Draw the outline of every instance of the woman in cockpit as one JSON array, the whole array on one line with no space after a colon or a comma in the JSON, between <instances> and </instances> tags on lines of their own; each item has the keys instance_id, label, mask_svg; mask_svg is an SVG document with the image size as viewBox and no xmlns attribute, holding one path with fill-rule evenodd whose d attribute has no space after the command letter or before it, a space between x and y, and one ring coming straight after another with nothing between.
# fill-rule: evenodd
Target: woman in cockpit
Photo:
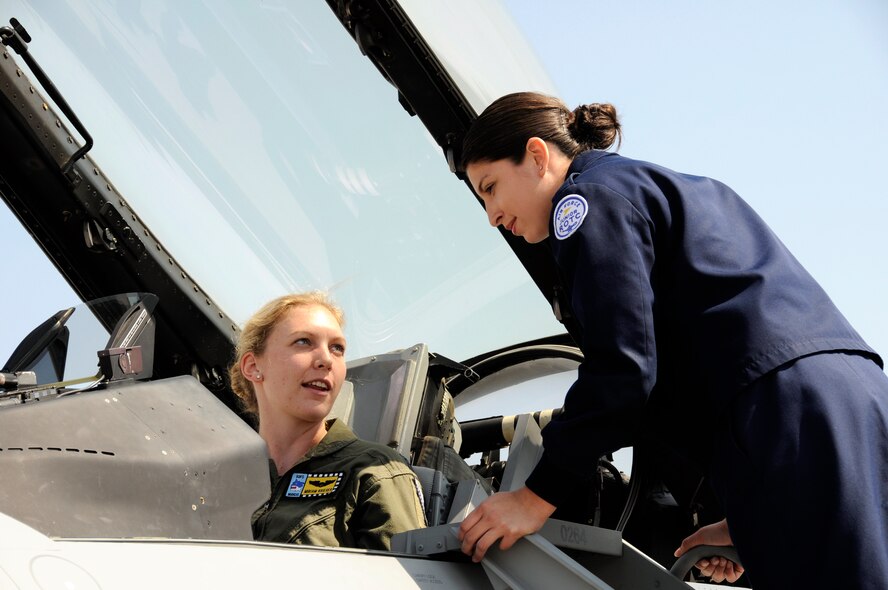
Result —
<instances>
[{"instance_id":1,"label":"woman in cockpit","mask_svg":"<svg viewBox=\"0 0 888 590\"><path fill-rule=\"evenodd\" d=\"M259 433L268 446L272 486L270 499L254 513L252 523L255 540L287 543L389 550L392 534L426 526L419 484L405 460L390 447L358 439L344 422L328 417L345 378L346 340L342 332L343 312L321 292L282 296L266 304L246 322L237 344L235 361L229 369L232 389L239 396L246 411L258 417Z\"/></svg>"}]
</instances>

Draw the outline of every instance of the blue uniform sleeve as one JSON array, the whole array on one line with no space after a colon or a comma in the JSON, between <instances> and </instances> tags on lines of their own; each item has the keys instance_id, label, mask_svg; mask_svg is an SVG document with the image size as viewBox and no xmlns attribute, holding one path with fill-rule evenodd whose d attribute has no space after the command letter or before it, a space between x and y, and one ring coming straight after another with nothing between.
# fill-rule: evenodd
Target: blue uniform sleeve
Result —
<instances>
[{"instance_id":1,"label":"blue uniform sleeve","mask_svg":"<svg viewBox=\"0 0 888 590\"><path fill-rule=\"evenodd\" d=\"M567 187L568 192L582 196L588 204L588 212L580 227L562 241L551 236L553 253L569 291L572 310L582 330L581 348L585 359L578 369L578 378L566 394L563 413L543 430L544 454L525 484L539 496L558 507L576 479L588 479L594 475L599 456L632 444L634 427L656 380L657 360L653 315L654 299L652 276L654 261L654 225L627 200L615 192L601 185L580 184Z\"/></svg>"}]
</instances>

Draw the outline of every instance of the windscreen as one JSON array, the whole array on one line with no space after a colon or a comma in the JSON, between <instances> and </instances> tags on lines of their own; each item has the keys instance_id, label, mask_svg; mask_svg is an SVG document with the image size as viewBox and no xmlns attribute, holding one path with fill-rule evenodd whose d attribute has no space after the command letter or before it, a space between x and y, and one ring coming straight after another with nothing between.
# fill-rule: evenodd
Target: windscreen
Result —
<instances>
[{"instance_id":1,"label":"windscreen","mask_svg":"<svg viewBox=\"0 0 888 590\"><path fill-rule=\"evenodd\" d=\"M508 344L562 332L549 307L463 183L450 173L443 154L417 118L409 116L398 103L396 90L386 83L324 2L216 2L72 0L48 3L2 0L3 18L17 17L33 37L30 49L96 140L91 154L137 214L202 288L239 324L269 299L284 293L312 289L328 290L346 311L350 358L424 342L454 358L464 358Z\"/></svg>"},{"instance_id":2,"label":"windscreen","mask_svg":"<svg viewBox=\"0 0 888 590\"><path fill-rule=\"evenodd\" d=\"M17 336L7 335L7 339L18 340L18 344L0 361L5 372L29 371L35 373L37 385L53 384L59 387L75 388L94 384L100 374L98 352L112 346L119 346L117 329L121 320L137 303L146 302L152 310L157 298L153 294L139 293L125 293L92 300L84 303L72 302L70 307L46 314L47 318L28 331ZM144 350L146 358L153 357L153 351ZM152 344L145 341L144 346Z\"/></svg>"}]
</instances>

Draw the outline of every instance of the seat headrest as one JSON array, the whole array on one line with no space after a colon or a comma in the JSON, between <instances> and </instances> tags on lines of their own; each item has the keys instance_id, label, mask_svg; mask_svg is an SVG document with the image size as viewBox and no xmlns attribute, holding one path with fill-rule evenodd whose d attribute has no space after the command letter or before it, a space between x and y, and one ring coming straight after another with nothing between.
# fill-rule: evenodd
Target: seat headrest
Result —
<instances>
[{"instance_id":1,"label":"seat headrest","mask_svg":"<svg viewBox=\"0 0 888 590\"><path fill-rule=\"evenodd\" d=\"M353 429L354 408L355 405L353 384L346 379L343 383L338 396L333 405L327 419L337 418L348 425L348 426Z\"/></svg>"}]
</instances>

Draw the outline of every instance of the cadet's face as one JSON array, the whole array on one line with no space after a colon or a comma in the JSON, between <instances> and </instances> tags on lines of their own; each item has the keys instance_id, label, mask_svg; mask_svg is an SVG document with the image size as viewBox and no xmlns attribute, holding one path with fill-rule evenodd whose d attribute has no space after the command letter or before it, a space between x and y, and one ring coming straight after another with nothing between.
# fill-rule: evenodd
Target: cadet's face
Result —
<instances>
[{"instance_id":1,"label":"cadet's face","mask_svg":"<svg viewBox=\"0 0 888 590\"><path fill-rule=\"evenodd\" d=\"M340 326L336 319L325 307L312 305L291 308L270 331L263 354L256 356L256 367L262 376L261 385L256 388L260 404L260 411L281 412L298 420L309 422L323 421L329 413L345 378L346 370L344 354L346 342Z\"/></svg>"},{"instance_id":2,"label":"cadet's face","mask_svg":"<svg viewBox=\"0 0 888 590\"><path fill-rule=\"evenodd\" d=\"M531 243L536 243L545 239L549 233L549 218L552 207L551 200L555 191L548 181L545 172L529 153L522 163L517 165L506 159L494 161L483 161L471 163L466 167L466 172L475 191L484 203L490 224L495 227L501 225L507 230Z\"/></svg>"}]
</instances>

